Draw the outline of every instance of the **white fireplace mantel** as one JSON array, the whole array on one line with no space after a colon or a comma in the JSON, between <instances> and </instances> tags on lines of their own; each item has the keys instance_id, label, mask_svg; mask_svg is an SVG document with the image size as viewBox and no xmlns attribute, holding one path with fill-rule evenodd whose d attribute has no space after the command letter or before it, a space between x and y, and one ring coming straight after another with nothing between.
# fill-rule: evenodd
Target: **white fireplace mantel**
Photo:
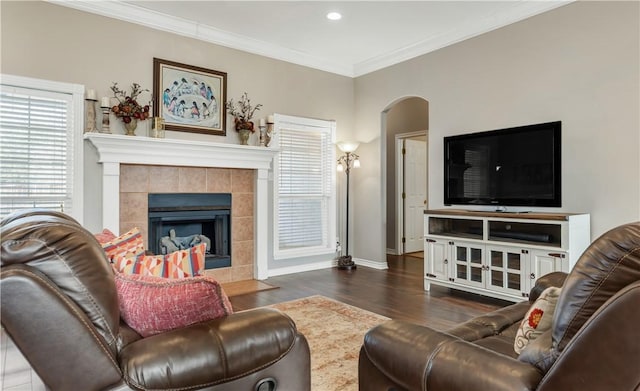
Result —
<instances>
[{"instance_id":1,"label":"white fireplace mantel","mask_svg":"<svg viewBox=\"0 0 640 391\"><path fill-rule=\"evenodd\" d=\"M268 200L268 174L278 150L269 148L220 143L169 139L159 139L146 137L93 133L88 133L83 137L95 147L98 153L98 162L102 164L102 187L103 197L102 214L103 226L115 232L119 232L120 164L134 164L176 166L205 167L256 169L254 196L254 257L255 263L254 274L256 279L266 279L268 275Z\"/></svg>"}]
</instances>

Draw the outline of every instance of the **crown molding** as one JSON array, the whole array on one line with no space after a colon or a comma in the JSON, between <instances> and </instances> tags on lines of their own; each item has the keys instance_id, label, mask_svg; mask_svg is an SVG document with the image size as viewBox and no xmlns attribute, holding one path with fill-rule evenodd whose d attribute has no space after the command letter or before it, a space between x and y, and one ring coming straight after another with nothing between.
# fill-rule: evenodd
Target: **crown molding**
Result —
<instances>
[{"instance_id":1,"label":"crown molding","mask_svg":"<svg viewBox=\"0 0 640 391\"><path fill-rule=\"evenodd\" d=\"M295 50L289 49L263 41L242 36L199 23L149 10L141 7L115 0L105 1L83 0L44 0L50 3L75 9L82 11L141 25L151 28L263 56L352 78L364 75L411 59L507 25L570 3L577 0L555 1L533 1L519 0L509 9L465 24L464 28L452 30L409 46L354 64L332 61Z\"/></svg>"},{"instance_id":2,"label":"crown molding","mask_svg":"<svg viewBox=\"0 0 640 391\"><path fill-rule=\"evenodd\" d=\"M566 0L564 1L520 1L511 8L477 20L465 24L464 28L454 29L409 46L398 49L356 64L354 64L354 78L400 63L488 32L571 3L577 0Z\"/></svg>"},{"instance_id":3,"label":"crown molding","mask_svg":"<svg viewBox=\"0 0 640 391\"><path fill-rule=\"evenodd\" d=\"M218 45L300 65L344 76L353 77L353 66L320 58L303 52L289 49L263 41L253 39L188 20L167 15L115 0L109 1L75 0L44 0L50 3L78 10L124 21L167 32L212 43Z\"/></svg>"}]
</instances>

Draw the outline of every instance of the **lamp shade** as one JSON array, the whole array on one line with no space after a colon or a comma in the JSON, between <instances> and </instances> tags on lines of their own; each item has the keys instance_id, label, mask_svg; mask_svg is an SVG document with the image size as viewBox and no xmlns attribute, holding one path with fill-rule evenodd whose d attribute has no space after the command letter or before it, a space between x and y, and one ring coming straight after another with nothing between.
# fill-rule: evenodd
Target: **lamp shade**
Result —
<instances>
[{"instance_id":1,"label":"lamp shade","mask_svg":"<svg viewBox=\"0 0 640 391\"><path fill-rule=\"evenodd\" d=\"M354 152L358 147L359 146L359 142L349 141L342 141L337 143L338 148L343 152Z\"/></svg>"}]
</instances>

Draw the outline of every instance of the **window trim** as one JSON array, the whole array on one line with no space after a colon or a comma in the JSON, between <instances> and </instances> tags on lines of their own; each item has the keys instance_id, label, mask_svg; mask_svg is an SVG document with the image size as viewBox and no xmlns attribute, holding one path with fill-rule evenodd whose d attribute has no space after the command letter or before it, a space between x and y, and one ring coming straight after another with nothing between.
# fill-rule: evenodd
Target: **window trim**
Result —
<instances>
[{"instance_id":1,"label":"window trim","mask_svg":"<svg viewBox=\"0 0 640 391\"><path fill-rule=\"evenodd\" d=\"M71 108L73 111L71 117L72 123L73 154L72 159L73 163L73 187L72 192L73 204L72 211L64 211L83 225L84 221L84 157L83 150L84 146L83 142L84 118L84 101L85 87L82 85L6 74L0 74L0 82L3 86L39 90L67 94L71 94Z\"/></svg>"},{"instance_id":2,"label":"window trim","mask_svg":"<svg viewBox=\"0 0 640 391\"><path fill-rule=\"evenodd\" d=\"M335 255L335 245L337 217L336 215L337 207L336 182L336 176L335 169L330 168L334 166L329 164L328 171L330 186L330 196L328 200L327 211L327 242L326 246L314 246L283 250L279 249L279 222L278 213L279 191L279 173L280 153L274 157L273 196L274 201L273 216L273 246L274 260L281 260L313 256L322 255ZM328 150L330 162L335 162L335 146L336 121L323 120L274 114L274 134L277 136L273 148L280 148L280 132L282 128L307 130L316 130L320 128L328 129L330 138Z\"/></svg>"}]
</instances>

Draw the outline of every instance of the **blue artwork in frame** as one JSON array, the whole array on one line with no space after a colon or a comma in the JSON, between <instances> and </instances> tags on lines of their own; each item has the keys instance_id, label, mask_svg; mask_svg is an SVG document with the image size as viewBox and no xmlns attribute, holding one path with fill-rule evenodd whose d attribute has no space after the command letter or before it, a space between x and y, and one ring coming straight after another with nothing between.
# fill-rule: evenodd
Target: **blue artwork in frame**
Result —
<instances>
[{"instance_id":1,"label":"blue artwork in frame","mask_svg":"<svg viewBox=\"0 0 640 391\"><path fill-rule=\"evenodd\" d=\"M226 132L226 112L225 107L227 73L170 61L154 58L154 90L153 94L154 102L154 116L163 118L166 130L190 132L225 136Z\"/></svg>"}]
</instances>

